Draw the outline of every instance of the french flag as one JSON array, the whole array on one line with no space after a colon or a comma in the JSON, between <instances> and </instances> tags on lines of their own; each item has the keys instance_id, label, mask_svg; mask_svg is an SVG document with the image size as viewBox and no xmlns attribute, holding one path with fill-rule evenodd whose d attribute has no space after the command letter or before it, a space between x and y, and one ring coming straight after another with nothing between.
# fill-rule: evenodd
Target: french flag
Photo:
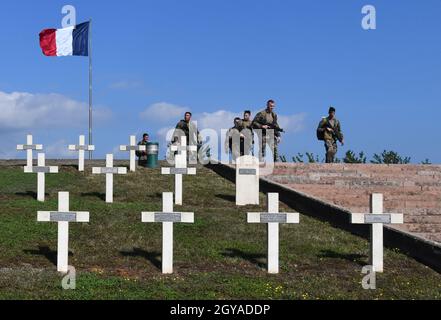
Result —
<instances>
[{"instance_id":1,"label":"french flag","mask_svg":"<svg viewBox=\"0 0 441 320\"><path fill-rule=\"evenodd\" d=\"M39 34L40 40L40 46L45 56L88 56L89 22L85 22L74 26L61 29L45 29Z\"/></svg>"}]
</instances>

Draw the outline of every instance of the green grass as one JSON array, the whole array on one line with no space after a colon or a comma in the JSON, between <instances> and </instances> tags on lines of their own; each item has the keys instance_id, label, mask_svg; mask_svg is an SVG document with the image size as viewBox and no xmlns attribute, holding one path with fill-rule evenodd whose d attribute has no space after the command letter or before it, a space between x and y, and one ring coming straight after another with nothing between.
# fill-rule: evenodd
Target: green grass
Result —
<instances>
[{"instance_id":1,"label":"green grass","mask_svg":"<svg viewBox=\"0 0 441 320\"><path fill-rule=\"evenodd\" d=\"M264 211L266 204L265 195L261 195L261 206L236 207L234 203L235 185L207 169L199 167L197 176L184 177L184 205L174 210L195 212L195 224L174 224L174 275L162 275L160 268L161 260L161 224L141 223L141 211L162 210L161 192L173 191L173 177L160 175L160 169L138 169L136 173L115 177L114 204L106 204L102 199L105 190L104 177L90 174L91 168L86 166L86 173L80 173L70 166L61 166L59 174L46 175L46 202L38 203L33 195L36 191L36 174L24 174L20 166L0 166L0 299L441 299L441 275L395 250L385 250L385 272L377 275L377 290L362 290L362 267L368 264L369 245L366 240L332 227L328 224L302 215L300 225L282 225L280 229L280 274L272 275L266 274L266 225L246 224L246 211ZM70 210L90 211L90 223L70 223L69 264L77 268L76 290L62 290L61 285L62 275L57 273L53 260L56 256L57 227L55 223L36 222L37 210L57 210L57 191L70 191ZM281 203L280 209L287 212L291 209Z\"/></svg>"}]
</instances>

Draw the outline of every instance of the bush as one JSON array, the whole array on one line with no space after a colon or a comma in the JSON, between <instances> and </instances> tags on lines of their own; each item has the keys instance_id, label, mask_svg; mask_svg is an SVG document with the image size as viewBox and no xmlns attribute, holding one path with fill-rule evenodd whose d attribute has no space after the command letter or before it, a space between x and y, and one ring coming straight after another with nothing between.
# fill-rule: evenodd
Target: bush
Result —
<instances>
[{"instance_id":1,"label":"bush","mask_svg":"<svg viewBox=\"0 0 441 320\"><path fill-rule=\"evenodd\" d=\"M384 150L381 155L375 154L374 153L373 160L371 160L371 163L376 164L406 164L410 163L410 157L406 157L402 158L397 152Z\"/></svg>"},{"instance_id":2,"label":"bush","mask_svg":"<svg viewBox=\"0 0 441 320\"><path fill-rule=\"evenodd\" d=\"M351 150L348 150L346 153L345 157L343 160L344 163L366 163L366 157L364 154L364 152L360 152L357 157L357 155Z\"/></svg>"}]
</instances>

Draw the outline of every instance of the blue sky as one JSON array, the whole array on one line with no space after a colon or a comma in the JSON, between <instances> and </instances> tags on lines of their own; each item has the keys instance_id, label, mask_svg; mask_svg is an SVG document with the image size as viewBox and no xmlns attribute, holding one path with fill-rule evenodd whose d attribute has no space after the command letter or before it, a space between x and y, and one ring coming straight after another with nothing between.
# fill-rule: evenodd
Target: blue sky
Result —
<instances>
[{"instance_id":1,"label":"blue sky","mask_svg":"<svg viewBox=\"0 0 441 320\"><path fill-rule=\"evenodd\" d=\"M37 142L45 145L49 157L66 157L67 144L76 142L80 133L87 134L88 59L83 57L44 57L38 43L38 33L45 28L61 28L61 8L67 4L75 5L77 12L77 23L93 18L94 102L97 112L94 134L96 157L104 158L105 153L115 152L117 157L127 157L115 151L115 147L127 142L130 134L141 135L145 130L164 147L164 129L175 125L183 110L190 109L201 126L231 127L232 117L245 109L260 110L269 98L276 100L278 111L288 129L280 147L281 153L290 157L298 152L309 151L323 155L323 146L315 137L315 126L331 104L335 106L346 137L346 145L339 150L339 157L347 150L364 151L369 155L390 149L411 157L414 163L428 158L435 163L441 163L438 122L441 117L441 24L438 17L441 7L440 0L390 0L374 1L342 0L276 1L224 0L128 1L26 1L2 2L0 13L0 36L2 40L0 84L0 158L12 158L25 156L15 151L15 145L24 142L26 132L32 132ZM369 31L361 29L361 8L367 4L375 5L377 12L377 29Z\"/></svg>"}]
</instances>

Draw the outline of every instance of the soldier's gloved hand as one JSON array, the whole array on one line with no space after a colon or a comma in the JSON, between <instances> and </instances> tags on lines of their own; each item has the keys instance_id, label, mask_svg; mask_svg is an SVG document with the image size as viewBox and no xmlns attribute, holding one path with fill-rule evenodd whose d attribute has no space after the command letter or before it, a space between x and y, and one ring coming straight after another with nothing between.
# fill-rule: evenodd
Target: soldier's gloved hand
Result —
<instances>
[{"instance_id":1,"label":"soldier's gloved hand","mask_svg":"<svg viewBox=\"0 0 441 320\"><path fill-rule=\"evenodd\" d=\"M281 137L276 137L276 140L278 144L281 142Z\"/></svg>"}]
</instances>

